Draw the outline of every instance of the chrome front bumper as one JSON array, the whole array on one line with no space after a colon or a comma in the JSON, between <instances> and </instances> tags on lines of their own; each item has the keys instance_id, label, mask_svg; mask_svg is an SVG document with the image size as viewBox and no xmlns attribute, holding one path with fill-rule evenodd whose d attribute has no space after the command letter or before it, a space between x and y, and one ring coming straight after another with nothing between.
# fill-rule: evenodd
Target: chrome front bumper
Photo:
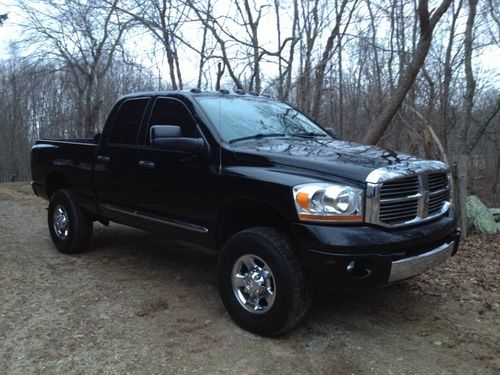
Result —
<instances>
[{"instance_id":1,"label":"chrome front bumper","mask_svg":"<svg viewBox=\"0 0 500 375\"><path fill-rule=\"evenodd\" d=\"M391 272L388 281L391 282L402 280L418 275L442 263L452 255L456 244L455 241L450 241L428 252L412 257L407 258L392 262Z\"/></svg>"}]
</instances>

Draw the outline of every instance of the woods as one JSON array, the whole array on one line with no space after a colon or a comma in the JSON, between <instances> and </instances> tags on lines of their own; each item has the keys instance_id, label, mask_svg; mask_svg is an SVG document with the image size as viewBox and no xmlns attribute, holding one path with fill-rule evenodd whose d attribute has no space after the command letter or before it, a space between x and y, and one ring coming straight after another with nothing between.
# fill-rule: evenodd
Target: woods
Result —
<instances>
[{"instance_id":1,"label":"woods","mask_svg":"<svg viewBox=\"0 0 500 375\"><path fill-rule=\"evenodd\" d=\"M195 87L205 90L224 88L259 92L290 102L325 126L333 127L339 136L350 140L375 144L449 162L456 177L455 197L463 197L467 190L480 196L486 203L499 205L500 135L500 101L499 70L492 62L492 56L500 57L500 12L498 0L446 0L429 2L425 0L204 0L105 0L97 1L43 0L38 2L20 1L7 10L10 14L0 17L1 31L6 30L14 13L18 18L19 35L14 35L0 62L0 181L30 180L29 149L39 137L90 137L102 127L105 115L119 95L140 90L189 89Z\"/></svg>"}]
</instances>

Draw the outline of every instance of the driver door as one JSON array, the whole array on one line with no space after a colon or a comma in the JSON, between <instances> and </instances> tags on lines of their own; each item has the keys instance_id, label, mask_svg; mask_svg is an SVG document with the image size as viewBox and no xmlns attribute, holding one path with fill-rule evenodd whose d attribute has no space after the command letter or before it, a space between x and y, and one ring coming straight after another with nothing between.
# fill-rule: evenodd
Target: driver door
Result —
<instances>
[{"instance_id":1,"label":"driver door","mask_svg":"<svg viewBox=\"0 0 500 375\"><path fill-rule=\"evenodd\" d=\"M209 167L210 163L209 158L204 155L181 151L158 148L152 146L150 140L150 128L154 125L175 125L181 127L182 137L196 138L202 136L192 115L184 103L175 98L160 97L155 100L146 128L144 143L140 148L138 159L137 180L139 185L138 204L137 208L139 214L159 223L172 227L203 232L207 231L209 214L212 206L211 189L212 176Z\"/></svg>"}]
</instances>

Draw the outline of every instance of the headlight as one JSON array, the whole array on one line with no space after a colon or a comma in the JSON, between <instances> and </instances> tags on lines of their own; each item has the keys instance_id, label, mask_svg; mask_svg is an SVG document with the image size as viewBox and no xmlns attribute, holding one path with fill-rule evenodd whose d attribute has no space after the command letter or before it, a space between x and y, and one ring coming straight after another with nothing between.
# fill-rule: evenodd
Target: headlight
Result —
<instances>
[{"instance_id":1,"label":"headlight","mask_svg":"<svg viewBox=\"0 0 500 375\"><path fill-rule=\"evenodd\" d=\"M311 183L295 186L293 189L293 193L296 207L300 220L309 221L358 222L363 222L363 190L349 186L325 183Z\"/></svg>"}]
</instances>

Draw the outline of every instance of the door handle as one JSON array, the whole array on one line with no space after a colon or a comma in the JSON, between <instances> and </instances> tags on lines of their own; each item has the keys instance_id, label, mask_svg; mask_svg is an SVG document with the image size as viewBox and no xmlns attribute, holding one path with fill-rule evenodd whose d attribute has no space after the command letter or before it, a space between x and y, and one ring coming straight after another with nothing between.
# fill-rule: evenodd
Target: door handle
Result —
<instances>
[{"instance_id":1,"label":"door handle","mask_svg":"<svg viewBox=\"0 0 500 375\"><path fill-rule=\"evenodd\" d=\"M97 158L98 161L104 163L109 163L111 160L109 156L103 155L98 155Z\"/></svg>"},{"instance_id":2,"label":"door handle","mask_svg":"<svg viewBox=\"0 0 500 375\"><path fill-rule=\"evenodd\" d=\"M139 167L147 169L151 169L155 168L155 163L151 161L143 160L142 160L137 163L137 164Z\"/></svg>"}]
</instances>

